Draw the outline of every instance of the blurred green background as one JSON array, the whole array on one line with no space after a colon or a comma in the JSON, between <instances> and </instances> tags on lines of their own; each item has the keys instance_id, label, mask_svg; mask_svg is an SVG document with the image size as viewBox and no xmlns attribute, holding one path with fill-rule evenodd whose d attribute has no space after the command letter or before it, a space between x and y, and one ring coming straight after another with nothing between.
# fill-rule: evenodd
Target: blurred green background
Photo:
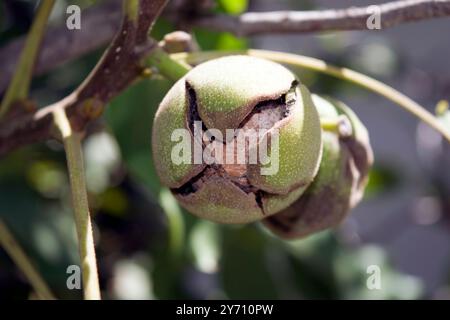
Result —
<instances>
[{"instance_id":1,"label":"blurred green background","mask_svg":"<svg viewBox=\"0 0 450 320\"><path fill-rule=\"evenodd\" d=\"M181 209L169 192L160 185L152 163L150 142L152 121L157 105L173 83L161 78L143 80L112 101L104 116L84 142L89 199L93 216L102 295L109 299L165 299L178 298L201 299L228 298L283 299L390 299L449 298L450 212L449 148L426 128L417 125L416 121L384 100L340 81L303 70L294 70L313 91L338 97L347 102L368 126L374 147L376 160L364 201L338 230L323 232L303 240L286 242L274 237L257 224L241 226L223 226L200 220ZM75 299L83 297L81 291L66 289L67 266L79 263L64 153L59 142L51 142L22 148L0 159L0 215L7 223L59 299ZM450 43L430 44L433 50L411 53L418 40L405 35L420 29L429 34L450 26L447 20L399 27L393 31L332 33L324 35L259 36L251 38L237 38L230 34L194 29L196 39L203 50L225 49L264 48L316 56L339 65L351 67L388 82L432 109L438 98L449 98L450 87L449 72L434 66L433 61L445 62L450 53ZM59 99L71 92L87 75L103 52L102 48L34 79L31 96L42 106ZM296 10L379 3L383 1L322 1L217 0L214 11L236 15L244 11ZM0 4L0 47L24 35L30 26L37 1L3 0ZM32 297L30 286L4 251L0 249L0 299L26 299ZM64 22L66 5L77 4L85 8L103 1L74 1L58 0L50 22L56 25ZM370 264L381 268L382 290L368 290L366 283ZM151 34L158 39L177 27L162 17ZM422 33L425 43L434 37Z\"/></svg>"}]
</instances>

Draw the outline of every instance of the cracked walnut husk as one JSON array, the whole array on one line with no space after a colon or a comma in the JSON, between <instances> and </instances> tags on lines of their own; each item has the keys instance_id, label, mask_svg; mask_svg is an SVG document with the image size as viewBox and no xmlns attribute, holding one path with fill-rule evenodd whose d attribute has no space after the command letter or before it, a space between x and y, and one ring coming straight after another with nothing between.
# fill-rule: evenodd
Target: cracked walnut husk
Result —
<instances>
[{"instance_id":1,"label":"cracked walnut husk","mask_svg":"<svg viewBox=\"0 0 450 320\"><path fill-rule=\"evenodd\" d=\"M298 199L313 181L318 172L322 154L322 133L319 116L308 89L287 69L279 64L262 59L244 56L230 56L209 61L194 68L171 88L161 103L155 117L153 128L152 147L154 162L161 182L170 189L182 206L197 216L220 223L246 223L264 219L286 208ZM173 161L174 151L179 149L180 140L174 139L174 133L181 129L188 133L190 139L182 153L186 162ZM203 157L201 162L197 161L195 150L201 150ZM276 171L268 170L276 159ZM266 150L266 157L261 156L260 150ZM199 130L209 134L196 135ZM243 157L245 162L235 161ZM231 129L234 134L228 134Z\"/></svg>"}]
</instances>

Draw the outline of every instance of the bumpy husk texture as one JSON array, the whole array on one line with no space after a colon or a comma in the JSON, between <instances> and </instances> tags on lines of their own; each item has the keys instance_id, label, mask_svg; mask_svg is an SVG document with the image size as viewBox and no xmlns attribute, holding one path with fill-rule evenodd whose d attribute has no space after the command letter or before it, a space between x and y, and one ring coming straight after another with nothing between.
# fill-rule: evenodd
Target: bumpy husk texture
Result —
<instances>
[{"instance_id":1,"label":"bumpy husk texture","mask_svg":"<svg viewBox=\"0 0 450 320\"><path fill-rule=\"evenodd\" d=\"M174 85L161 103L155 117L153 128L152 145L154 161L158 174L163 184L170 188L183 207L199 217L222 223L246 223L263 219L286 208L301 196L317 175L322 155L322 133L319 116L308 89L300 83L290 71L278 64L262 59L243 56L232 56L209 61L196 67ZM269 166L260 162L243 164L194 163L192 154L190 163L176 164L171 160L171 154L178 141L172 141L172 135L175 129L188 129L192 139L191 145L205 149L205 140L195 140L193 125L196 121L201 121L205 129L216 129L223 134L222 140L217 138L213 143L224 147L238 138L226 139L226 129L264 129L268 132L255 144L248 144L245 152L250 152L264 143L268 144L268 151L273 142L270 133L278 129L279 137L278 153L269 155L278 157L279 169L271 175L262 175L260 170Z\"/></svg>"},{"instance_id":2,"label":"bumpy husk texture","mask_svg":"<svg viewBox=\"0 0 450 320\"><path fill-rule=\"evenodd\" d=\"M323 156L318 174L313 182L299 199L286 209L264 220L263 224L278 236L288 239L298 239L329 228L335 227L346 217L349 212L362 198L368 178L368 173L373 162L373 155L369 140L367 131L357 117L347 106L340 102L332 99L324 99L318 96L313 96L313 100L319 111L321 119L332 119L344 115L348 119L352 129L350 135L343 136L338 132L323 132Z\"/></svg>"}]
</instances>

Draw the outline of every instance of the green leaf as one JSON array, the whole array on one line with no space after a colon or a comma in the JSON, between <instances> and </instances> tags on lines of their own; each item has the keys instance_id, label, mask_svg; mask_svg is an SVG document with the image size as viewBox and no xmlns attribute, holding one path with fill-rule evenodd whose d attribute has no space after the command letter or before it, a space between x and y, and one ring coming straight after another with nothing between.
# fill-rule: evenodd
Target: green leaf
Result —
<instances>
[{"instance_id":1,"label":"green leaf","mask_svg":"<svg viewBox=\"0 0 450 320\"><path fill-rule=\"evenodd\" d=\"M277 299L278 295L270 271L268 267L266 237L253 225L235 228L224 228L223 237L221 268L220 274L226 295L231 299Z\"/></svg>"},{"instance_id":2,"label":"green leaf","mask_svg":"<svg viewBox=\"0 0 450 320\"><path fill-rule=\"evenodd\" d=\"M245 11L248 7L248 0L218 0L219 9L223 11L228 14L235 15L239 14Z\"/></svg>"},{"instance_id":3,"label":"green leaf","mask_svg":"<svg viewBox=\"0 0 450 320\"><path fill-rule=\"evenodd\" d=\"M248 43L247 39L243 38L238 38L233 35L229 33L221 33L218 38L217 41L216 46L216 50L238 50L245 49L248 47Z\"/></svg>"},{"instance_id":4,"label":"green leaf","mask_svg":"<svg viewBox=\"0 0 450 320\"><path fill-rule=\"evenodd\" d=\"M204 50L243 50L248 48L248 40L245 38L238 38L233 35L229 33L220 33L212 32L203 29L195 28L194 31L196 39L203 51Z\"/></svg>"}]
</instances>

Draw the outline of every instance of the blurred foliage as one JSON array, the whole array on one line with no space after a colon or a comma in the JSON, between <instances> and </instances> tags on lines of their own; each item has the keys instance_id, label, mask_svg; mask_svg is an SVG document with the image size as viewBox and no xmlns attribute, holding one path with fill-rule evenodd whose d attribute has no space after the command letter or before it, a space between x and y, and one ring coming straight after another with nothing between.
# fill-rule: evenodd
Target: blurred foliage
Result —
<instances>
[{"instance_id":1,"label":"blurred foliage","mask_svg":"<svg viewBox=\"0 0 450 320\"><path fill-rule=\"evenodd\" d=\"M235 15L239 14L247 10L248 4L248 0L217 0L219 11L230 14Z\"/></svg>"},{"instance_id":2,"label":"blurred foliage","mask_svg":"<svg viewBox=\"0 0 450 320\"><path fill-rule=\"evenodd\" d=\"M241 226L224 226L197 219L182 209L168 190L161 187L153 165L150 142L153 118L159 102L173 83L159 78L141 80L111 102L100 125L103 130L88 137L84 142L89 198L94 219L101 285L105 298L120 299L184 298L291 299L416 299L424 296L422 284L416 279L394 269L384 249L376 245L350 244L345 241L345 230L326 231L305 239L296 241L281 241L256 224ZM59 298L69 299L80 298L82 292L65 288L67 265L78 264L78 258L65 159L61 146L55 141L18 150L0 160L0 215L8 224ZM320 36L322 58L336 64L353 66L384 78L395 70L397 62L389 44L380 41L365 44L351 54L346 38ZM41 105L59 99L75 88L89 72L101 54L101 49L39 78L33 83L33 96ZM25 32L31 20L34 1L7 1L0 4L0 45ZM0 299L21 299L30 297L30 288L4 252L0 250ZM372 201L400 186L401 175L388 164L377 163L371 172L367 195ZM251 41L228 34L194 29L195 38L203 50L223 50L244 49L251 46ZM293 70L313 89L330 95L355 92L352 86L334 79L302 70ZM243 12L249 5L247 0L217 0L217 11L233 14ZM368 266L374 264L382 269L382 290L369 290L366 285ZM174 27L161 18L151 33L159 40ZM85 7L97 1L78 1ZM65 3L61 0L58 5L62 9ZM292 2L293 9L300 5Z\"/></svg>"},{"instance_id":3,"label":"blurred foliage","mask_svg":"<svg viewBox=\"0 0 450 320\"><path fill-rule=\"evenodd\" d=\"M449 105L448 101L444 100L440 100L436 107L436 114L438 118L442 123L445 127L447 127L450 132L450 112Z\"/></svg>"},{"instance_id":4,"label":"blurred foliage","mask_svg":"<svg viewBox=\"0 0 450 320\"><path fill-rule=\"evenodd\" d=\"M401 182L399 175L392 167L386 165L384 166L376 164L370 171L369 174L369 181L365 191L365 197L367 198L374 197L382 193L391 191L398 187Z\"/></svg>"}]
</instances>

